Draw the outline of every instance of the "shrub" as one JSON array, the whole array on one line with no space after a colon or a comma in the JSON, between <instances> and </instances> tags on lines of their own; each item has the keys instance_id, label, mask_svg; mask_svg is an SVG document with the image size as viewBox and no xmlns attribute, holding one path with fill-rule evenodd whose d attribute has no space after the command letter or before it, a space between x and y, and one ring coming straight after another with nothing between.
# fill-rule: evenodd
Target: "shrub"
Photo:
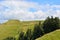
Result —
<instances>
[{"instance_id":1,"label":"shrub","mask_svg":"<svg viewBox=\"0 0 60 40\"><path fill-rule=\"evenodd\" d=\"M16 38L12 37L8 37L3 40L16 40Z\"/></svg>"}]
</instances>

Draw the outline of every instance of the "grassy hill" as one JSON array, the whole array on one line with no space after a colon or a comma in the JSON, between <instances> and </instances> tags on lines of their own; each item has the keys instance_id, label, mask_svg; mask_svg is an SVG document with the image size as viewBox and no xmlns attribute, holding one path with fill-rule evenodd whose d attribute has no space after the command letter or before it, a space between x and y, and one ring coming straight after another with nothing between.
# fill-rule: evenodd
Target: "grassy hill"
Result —
<instances>
[{"instance_id":1,"label":"grassy hill","mask_svg":"<svg viewBox=\"0 0 60 40\"><path fill-rule=\"evenodd\" d=\"M57 31L54 31L45 35L41 37L36 39L37 40L60 40L60 30L55 30Z\"/></svg>"},{"instance_id":2,"label":"grassy hill","mask_svg":"<svg viewBox=\"0 0 60 40\"><path fill-rule=\"evenodd\" d=\"M0 40L6 39L5 38L10 36L18 38L18 35L20 31L22 31L26 32L28 28L32 29L33 31L34 25L35 24L39 23L37 22L39 21L24 21L14 20L10 20L5 23L1 24L0 25ZM45 35L41 37L36 39L37 40L60 40L60 30L55 30L57 31L54 31Z\"/></svg>"},{"instance_id":3,"label":"grassy hill","mask_svg":"<svg viewBox=\"0 0 60 40\"><path fill-rule=\"evenodd\" d=\"M27 32L25 31L29 28L33 29L34 25L35 24L39 22L37 21L25 21L13 20L9 20L8 22L1 24L0 25L0 40L2 40L7 37L11 36L15 37L18 33L19 35L20 30L21 31Z\"/></svg>"}]
</instances>

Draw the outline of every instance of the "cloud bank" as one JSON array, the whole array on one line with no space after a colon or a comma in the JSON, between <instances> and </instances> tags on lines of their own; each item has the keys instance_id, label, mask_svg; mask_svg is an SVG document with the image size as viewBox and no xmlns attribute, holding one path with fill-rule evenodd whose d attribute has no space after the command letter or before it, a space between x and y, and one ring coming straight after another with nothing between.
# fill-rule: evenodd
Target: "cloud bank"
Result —
<instances>
[{"instance_id":1,"label":"cloud bank","mask_svg":"<svg viewBox=\"0 0 60 40\"><path fill-rule=\"evenodd\" d=\"M7 1L8 0L0 2L0 20L6 20L13 19L17 19L22 21L29 20L43 20L48 16L52 16L57 17L55 16L60 17L59 14L60 16L60 5L56 5L44 4L44 5L33 2L29 2L22 0L17 0L19 1L13 0L9 0Z\"/></svg>"}]
</instances>

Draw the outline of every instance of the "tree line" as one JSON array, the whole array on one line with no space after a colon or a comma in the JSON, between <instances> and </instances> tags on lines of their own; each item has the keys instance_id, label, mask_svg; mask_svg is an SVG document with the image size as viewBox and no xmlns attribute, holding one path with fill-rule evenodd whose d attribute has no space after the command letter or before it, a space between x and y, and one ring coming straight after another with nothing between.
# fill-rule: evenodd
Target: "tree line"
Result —
<instances>
[{"instance_id":1,"label":"tree line","mask_svg":"<svg viewBox=\"0 0 60 40\"><path fill-rule=\"evenodd\" d=\"M45 21L44 21L42 24L40 20L38 24L35 24L33 31L30 29L28 29L26 33L22 32L20 32L18 39L19 40L35 40L37 38L42 36L47 33L51 32L55 30L60 29L60 19L57 17L54 18L52 15L51 17L47 17ZM16 40L16 38L12 37L7 37L7 38L3 40Z\"/></svg>"}]
</instances>

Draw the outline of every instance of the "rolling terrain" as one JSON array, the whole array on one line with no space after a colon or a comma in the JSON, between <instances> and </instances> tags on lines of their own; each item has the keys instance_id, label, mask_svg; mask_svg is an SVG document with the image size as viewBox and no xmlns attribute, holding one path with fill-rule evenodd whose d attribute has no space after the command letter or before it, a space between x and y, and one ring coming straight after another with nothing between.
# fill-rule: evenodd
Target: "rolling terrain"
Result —
<instances>
[{"instance_id":1,"label":"rolling terrain","mask_svg":"<svg viewBox=\"0 0 60 40\"><path fill-rule=\"evenodd\" d=\"M17 39L19 35L19 34L21 31L26 32L28 28L33 30L35 24L36 24L40 21L24 21L14 20L10 20L5 23L1 24L0 25L0 40L2 40L8 37L12 37L11 36L16 38ZM52 32L44 35L44 36L41 37L36 39L37 40L60 40L60 30L56 30Z\"/></svg>"},{"instance_id":2,"label":"rolling terrain","mask_svg":"<svg viewBox=\"0 0 60 40\"><path fill-rule=\"evenodd\" d=\"M19 34L20 31L22 31L26 32L28 28L33 29L34 25L35 24L39 22L37 21L24 21L14 20L10 20L5 23L1 24L0 25L0 40L2 40L7 37L11 36L14 37Z\"/></svg>"}]
</instances>

